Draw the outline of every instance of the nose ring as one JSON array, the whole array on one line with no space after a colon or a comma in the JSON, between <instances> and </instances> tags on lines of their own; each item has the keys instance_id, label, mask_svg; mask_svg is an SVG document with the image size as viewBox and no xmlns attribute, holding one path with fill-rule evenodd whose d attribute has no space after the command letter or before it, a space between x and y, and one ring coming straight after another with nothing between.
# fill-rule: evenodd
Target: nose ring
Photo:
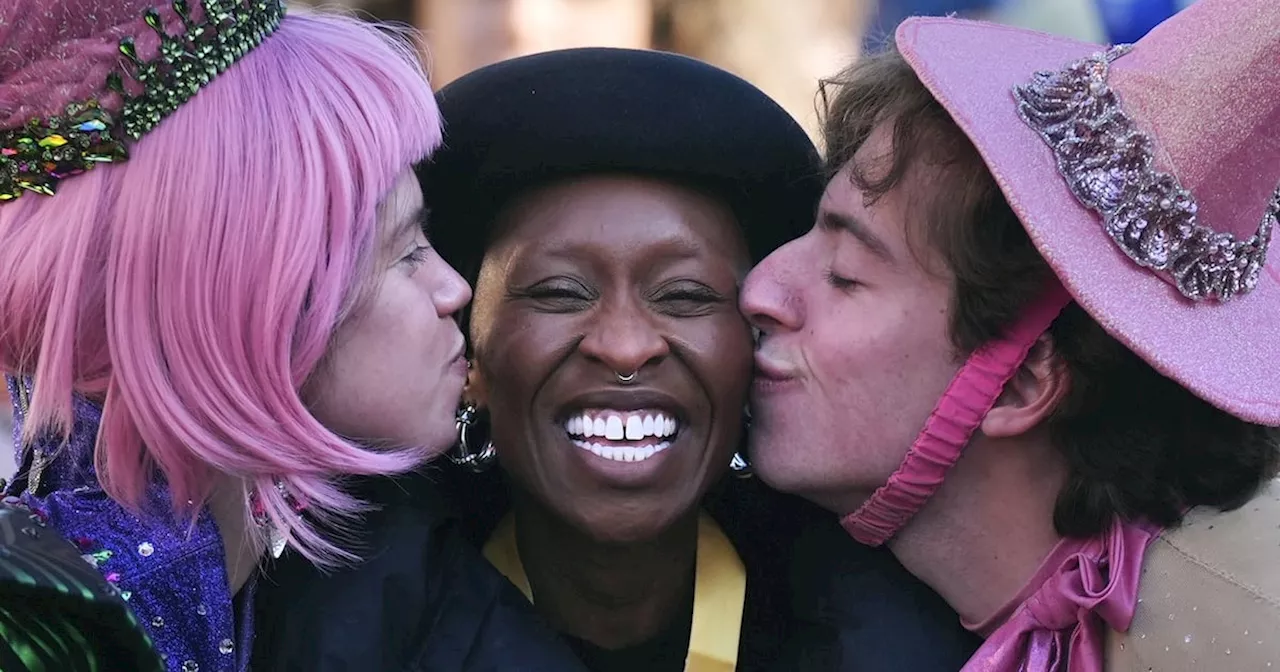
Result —
<instances>
[{"instance_id":1,"label":"nose ring","mask_svg":"<svg viewBox=\"0 0 1280 672\"><path fill-rule=\"evenodd\" d=\"M636 380L638 371L636 371L624 376L615 372L615 376L619 384L627 385L632 383Z\"/></svg>"}]
</instances>

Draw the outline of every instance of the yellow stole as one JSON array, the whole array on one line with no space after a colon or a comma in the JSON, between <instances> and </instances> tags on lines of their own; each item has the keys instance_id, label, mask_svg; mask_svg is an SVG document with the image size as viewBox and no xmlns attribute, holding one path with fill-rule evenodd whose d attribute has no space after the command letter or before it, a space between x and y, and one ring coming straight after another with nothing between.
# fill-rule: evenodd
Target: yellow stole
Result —
<instances>
[{"instance_id":1,"label":"yellow stole","mask_svg":"<svg viewBox=\"0 0 1280 672\"><path fill-rule=\"evenodd\" d=\"M746 577L744 566L728 538L709 515L701 513L699 519L695 576L695 591L689 649L686 659L685 672L732 672L736 666L745 599ZM533 602L533 596L517 547L513 515L507 514L483 548L485 557Z\"/></svg>"}]
</instances>

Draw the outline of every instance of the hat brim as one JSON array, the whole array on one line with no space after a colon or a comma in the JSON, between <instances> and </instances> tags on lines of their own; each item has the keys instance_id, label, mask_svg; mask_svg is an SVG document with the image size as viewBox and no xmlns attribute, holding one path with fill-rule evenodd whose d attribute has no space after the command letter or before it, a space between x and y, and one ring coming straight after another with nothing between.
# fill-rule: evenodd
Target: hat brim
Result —
<instances>
[{"instance_id":1,"label":"hat brim","mask_svg":"<svg viewBox=\"0 0 1280 672\"><path fill-rule=\"evenodd\" d=\"M664 179L710 192L733 209L754 260L810 228L826 180L819 154L803 128L777 103L744 79L696 59L659 51L594 47L559 50L515 58L472 71L439 91L437 97L444 123L444 144L417 172L434 215L433 240L443 257L465 274L478 268L496 213L520 193L555 180L587 174L628 173Z\"/></svg>"},{"instance_id":2,"label":"hat brim","mask_svg":"<svg viewBox=\"0 0 1280 672\"><path fill-rule=\"evenodd\" d=\"M1028 83L1037 70L1055 71L1101 50L1098 45L997 24L942 18L912 18L899 26L896 45L915 72L977 148L1031 239L1074 298L1104 329L1160 372L1215 406L1246 421L1280 426L1280 342L1275 333L1280 317L1280 271L1272 254L1253 292L1225 303L1190 302L1172 285L1134 263L1104 234L1099 217L1079 204L1059 172L1050 148L1020 117L1012 93L1014 86Z\"/></svg>"}]
</instances>

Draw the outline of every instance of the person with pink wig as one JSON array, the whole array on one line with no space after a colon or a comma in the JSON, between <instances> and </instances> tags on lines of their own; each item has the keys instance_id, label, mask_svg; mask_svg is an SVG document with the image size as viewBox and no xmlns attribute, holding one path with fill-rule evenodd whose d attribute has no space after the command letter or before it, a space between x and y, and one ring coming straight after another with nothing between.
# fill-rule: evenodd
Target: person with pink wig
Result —
<instances>
[{"instance_id":1,"label":"person with pink wig","mask_svg":"<svg viewBox=\"0 0 1280 672\"><path fill-rule=\"evenodd\" d=\"M909 18L896 32L896 48L862 60L826 84L824 132L831 174L813 231L777 250L754 269L743 287L740 306L762 333L757 349L750 453L758 475L781 490L802 495L837 514L854 542L889 548L907 569L938 591L984 642L964 668L968 672L1269 669L1280 664L1280 451L1280 264L1269 249L1280 211L1280 8L1273 0L1199 0L1131 45L1101 46L1017 28L948 18ZM819 588L813 605L851 603L857 596Z\"/></svg>"},{"instance_id":2,"label":"person with pink wig","mask_svg":"<svg viewBox=\"0 0 1280 672\"><path fill-rule=\"evenodd\" d=\"M249 660L255 579L260 562L289 549L324 567L357 562L361 549L352 542L367 505L342 487L345 476L410 473L451 445L466 366L456 314L470 299L469 287L431 248L424 233L425 209L412 167L440 144L440 115L412 45L385 30L343 16L288 10L280 0L0 0L0 331L0 366L14 402L18 471L4 494L31 511L31 535L57 533L74 543L138 616L170 670L244 670Z\"/></svg>"}]
</instances>

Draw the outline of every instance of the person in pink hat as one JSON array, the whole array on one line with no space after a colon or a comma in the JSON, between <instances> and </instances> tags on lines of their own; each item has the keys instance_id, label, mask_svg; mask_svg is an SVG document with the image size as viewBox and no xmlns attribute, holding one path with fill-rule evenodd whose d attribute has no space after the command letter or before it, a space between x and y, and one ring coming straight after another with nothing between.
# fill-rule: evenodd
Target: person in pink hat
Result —
<instances>
[{"instance_id":1,"label":"person in pink hat","mask_svg":"<svg viewBox=\"0 0 1280 672\"><path fill-rule=\"evenodd\" d=\"M1132 45L1106 47L1010 27L954 19L914 18L898 28L895 49L864 59L823 85L825 138L832 174L812 231L773 253L747 277L740 304L760 333L753 393L752 461L764 481L830 508L857 543L888 546L906 567L940 593L985 641L965 670L1035 671L1267 669L1280 664L1280 491L1273 480L1280 462L1280 262L1267 256L1280 208L1280 4L1270 0L1200 0Z\"/></svg>"}]
</instances>

